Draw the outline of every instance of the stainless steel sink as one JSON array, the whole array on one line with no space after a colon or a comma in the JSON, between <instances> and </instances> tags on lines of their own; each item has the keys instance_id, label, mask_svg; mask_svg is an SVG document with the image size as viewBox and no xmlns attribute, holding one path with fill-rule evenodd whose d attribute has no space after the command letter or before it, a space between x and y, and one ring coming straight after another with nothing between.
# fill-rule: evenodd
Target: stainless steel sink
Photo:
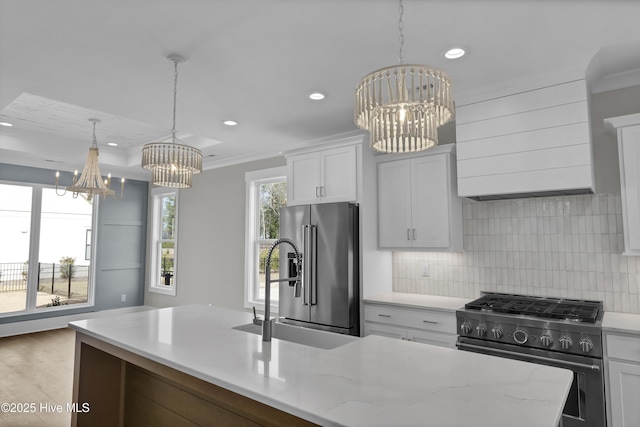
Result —
<instances>
[{"instance_id":1,"label":"stainless steel sink","mask_svg":"<svg viewBox=\"0 0 640 427\"><path fill-rule=\"evenodd\" d=\"M335 333L292 325L284 323L274 322L272 332L272 338L283 340L322 349L333 349L359 339L357 337ZM263 327L250 323L237 326L232 328L236 330L261 335Z\"/></svg>"}]
</instances>

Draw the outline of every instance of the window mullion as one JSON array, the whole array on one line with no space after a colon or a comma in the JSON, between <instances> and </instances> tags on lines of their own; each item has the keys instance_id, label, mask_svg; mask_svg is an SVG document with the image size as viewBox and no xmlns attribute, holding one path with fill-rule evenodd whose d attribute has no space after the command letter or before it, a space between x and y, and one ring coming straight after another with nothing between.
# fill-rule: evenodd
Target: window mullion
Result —
<instances>
[{"instance_id":1,"label":"window mullion","mask_svg":"<svg viewBox=\"0 0 640 427\"><path fill-rule=\"evenodd\" d=\"M32 188L32 198L30 232L29 251L29 258L27 279L26 310L31 311L35 310L37 304L38 281L39 259L40 235L42 203L42 187L34 185Z\"/></svg>"}]
</instances>

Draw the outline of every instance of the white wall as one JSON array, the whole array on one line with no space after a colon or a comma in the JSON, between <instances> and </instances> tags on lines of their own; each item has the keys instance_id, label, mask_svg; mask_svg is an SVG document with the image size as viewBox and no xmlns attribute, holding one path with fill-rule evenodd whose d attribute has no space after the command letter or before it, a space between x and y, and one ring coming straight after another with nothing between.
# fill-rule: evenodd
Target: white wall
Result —
<instances>
[{"instance_id":1,"label":"white wall","mask_svg":"<svg viewBox=\"0 0 640 427\"><path fill-rule=\"evenodd\" d=\"M179 198L178 259L177 295L174 297L148 292L148 282L145 289L145 305L160 307L200 303L243 310L244 288L245 224L245 172L286 165L285 157L278 157L270 159L263 160L206 171L194 176L193 188L181 190Z\"/></svg>"}]
</instances>

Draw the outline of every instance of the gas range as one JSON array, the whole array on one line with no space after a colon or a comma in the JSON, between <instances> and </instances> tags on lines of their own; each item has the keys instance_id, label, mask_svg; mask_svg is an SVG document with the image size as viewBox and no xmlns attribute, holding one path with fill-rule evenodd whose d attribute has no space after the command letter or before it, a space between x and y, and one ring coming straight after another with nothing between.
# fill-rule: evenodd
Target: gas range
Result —
<instances>
[{"instance_id":1,"label":"gas range","mask_svg":"<svg viewBox=\"0 0 640 427\"><path fill-rule=\"evenodd\" d=\"M573 370L574 376L562 415L562 426L567 427L599 427L605 424L605 401L602 350L601 325L604 312L602 302L596 301L550 298L499 293L483 292L480 298L469 303L456 312L459 337L455 346L460 350Z\"/></svg>"},{"instance_id":2,"label":"gas range","mask_svg":"<svg viewBox=\"0 0 640 427\"><path fill-rule=\"evenodd\" d=\"M602 302L596 301L552 298L488 292L483 292L481 297L465 305L464 309L457 311L457 323L459 336L524 348L533 348L567 354L581 355L598 358L602 358L601 323L604 311Z\"/></svg>"}]
</instances>

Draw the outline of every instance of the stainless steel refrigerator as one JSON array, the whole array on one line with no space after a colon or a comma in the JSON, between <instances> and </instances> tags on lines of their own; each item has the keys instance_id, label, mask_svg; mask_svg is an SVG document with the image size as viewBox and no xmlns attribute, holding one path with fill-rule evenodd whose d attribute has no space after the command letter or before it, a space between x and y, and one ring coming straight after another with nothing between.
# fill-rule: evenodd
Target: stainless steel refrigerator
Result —
<instances>
[{"instance_id":1,"label":"stainless steel refrigerator","mask_svg":"<svg viewBox=\"0 0 640 427\"><path fill-rule=\"evenodd\" d=\"M284 322L351 335L359 336L359 222L358 205L351 203L328 203L324 204L283 207L280 211L280 237L286 237L294 241L302 255L302 287L299 298L294 296L294 282L280 282L279 293L279 316L284 318ZM294 255L290 245L280 245L280 277L293 277L297 274Z\"/></svg>"}]
</instances>

